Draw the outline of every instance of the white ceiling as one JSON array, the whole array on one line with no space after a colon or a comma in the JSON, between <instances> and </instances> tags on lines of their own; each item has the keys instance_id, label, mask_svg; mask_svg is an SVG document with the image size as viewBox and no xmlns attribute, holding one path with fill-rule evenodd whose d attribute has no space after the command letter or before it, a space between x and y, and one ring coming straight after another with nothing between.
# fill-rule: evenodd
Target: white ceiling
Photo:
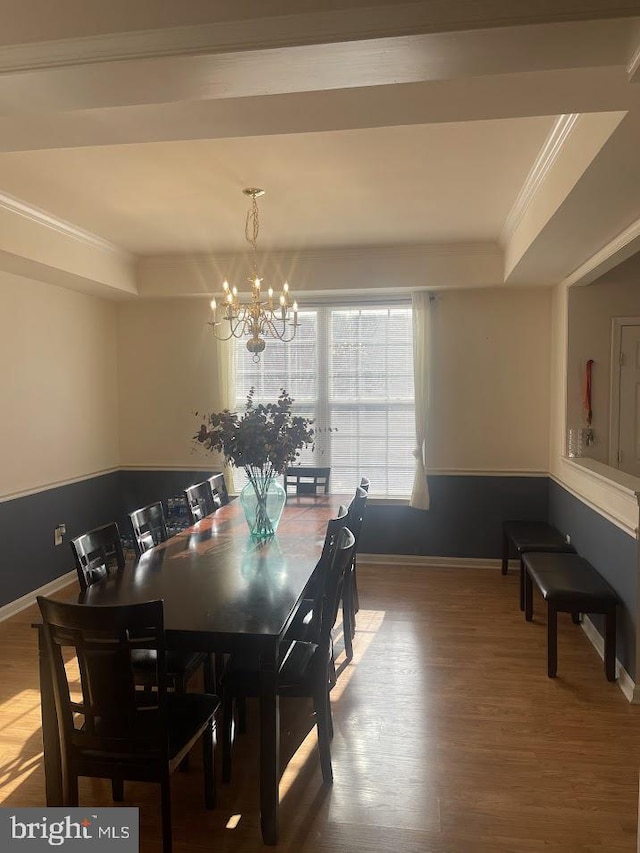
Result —
<instances>
[{"instance_id":1,"label":"white ceiling","mask_svg":"<svg viewBox=\"0 0 640 853\"><path fill-rule=\"evenodd\" d=\"M211 4L202 0L160 5L154 0L35 2L2 1L6 22L1 34L0 79L0 267L78 288L97 283L106 292L136 294L136 257L235 252L244 249L245 186L262 186L260 248L266 250L325 250L331 247L438 246L453 259L471 245L502 253L503 263L491 265L491 283L551 284L618 253L633 251L640 236L640 22L637 3L589 2L532 0L514 5L510 0L397 2L289 0L276 4L247 0ZM438 272L457 286L468 286L468 264ZM104 240L126 253L105 259Z\"/></svg>"},{"instance_id":2,"label":"white ceiling","mask_svg":"<svg viewBox=\"0 0 640 853\"><path fill-rule=\"evenodd\" d=\"M529 118L298 134L9 153L0 156L0 188L5 192L135 253L233 251L245 249L244 222L249 200L240 191L247 186L259 186L267 191L260 201L260 248L269 249L432 242L497 241L507 215L552 125L551 117Z\"/></svg>"}]
</instances>

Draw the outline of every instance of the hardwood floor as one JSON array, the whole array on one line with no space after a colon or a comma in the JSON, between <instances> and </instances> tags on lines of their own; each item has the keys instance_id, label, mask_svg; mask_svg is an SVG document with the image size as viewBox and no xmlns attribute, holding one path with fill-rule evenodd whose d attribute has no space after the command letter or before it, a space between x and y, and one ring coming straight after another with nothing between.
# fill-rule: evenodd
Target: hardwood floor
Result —
<instances>
[{"instance_id":1,"label":"hardwood floor","mask_svg":"<svg viewBox=\"0 0 640 853\"><path fill-rule=\"evenodd\" d=\"M526 624L519 610L516 573L503 577L493 569L362 566L358 569L361 606L352 664L344 668L332 696L335 732L332 748L335 782L331 789L322 786L310 709L306 702L281 702L283 763L288 762L281 781L281 850L291 853L365 853L530 853L534 851L630 853L635 852L640 758L640 707L629 705L616 685L605 682L601 660L568 615L559 619L559 675L555 681L546 677L546 630L544 612L537 599L535 622ZM0 625L2 655L0 699L0 806L44 805L35 631L29 627L36 615L33 608ZM218 787L218 807L213 813L203 810L199 750L193 752L190 771L172 776L175 853L267 851L260 842L257 788L257 726L250 706L249 730L235 744L232 785ZM159 790L153 785L129 784L125 786L126 805L140 806L141 853L160 850ZM81 804L110 805L110 786L101 780L81 780Z\"/></svg>"}]
</instances>

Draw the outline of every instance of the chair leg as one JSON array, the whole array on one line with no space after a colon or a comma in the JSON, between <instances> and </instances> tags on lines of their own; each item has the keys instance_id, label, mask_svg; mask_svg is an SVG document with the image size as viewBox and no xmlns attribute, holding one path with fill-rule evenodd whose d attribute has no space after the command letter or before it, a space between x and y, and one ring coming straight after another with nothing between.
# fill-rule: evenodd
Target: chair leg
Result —
<instances>
[{"instance_id":1,"label":"chair leg","mask_svg":"<svg viewBox=\"0 0 640 853\"><path fill-rule=\"evenodd\" d=\"M353 657L353 647L352 643L353 635L351 590L349 581L345 577L345 584L343 588L343 631L346 660L351 661Z\"/></svg>"},{"instance_id":2,"label":"chair leg","mask_svg":"<svg viewBox=\"0 0 640 853\"><path fill-rule=\"evenodd\" d=\"M70 773L68 769L65 770L63 766L62 791L62 805L67 806L77 807L79 803L78 790L78 776L74 773Z\"/></svg>"},{"instance_id":3,"label":"chair leg","mask_svg":"<svg viewBox=\"0 0 640 853\"><path fill-rule=\"evenodd\" d=\"M215 777L214 768L214 722L212 717L202 736L203 760L203 772L204 790L205 808L214 810L216 802Z\"/></svg>"},{"instance_id":4,"label":"chair leg","mask_svg":"<svg viewBox=\"0 0 640 853\"><path fill-rule=\"evenodd\" d=\"M124 801L124 784L123 779L118 779L114 778L112 781L112 798L114 802L119 803Z\"/></svg>"},{"instance_id":5,"label":"chair leg","mask_svg":"<svg viewBox=\"0 0 640 853\"><path fill-rule=\"evenodd\" d=\"M218 655L207 654L203 667L203 678L204 692L208 694L216 694L217 680L218 673L217 664Z\"/></svg>"},{"instance_id":6,"label":"chair leg","mask_svg":"<svg viewBox=\"0 0 640 853\"><path fill-rule=\"evenodd\" d=\"M501 571L502 575L507 575L508 571L509 550L509 541L508 537L503 530L502 553L502 562Z\"/></svg>"},{"instance_id":7,"label":"chair leg","mask_svg":"<svg viewBox=\"0 0 640 853\"><path fill-rule=\"evenodd\" d=\"M548 633L548 678L555 678L557 673L557 611L550 603L548 606L548 623L547 627Z\"/></svg>"},{"instance_id":8,"label":"chair leg","mask_svg":"<svg viewBox=\"0 0 640 853\"><path fill-rule=\"evenodd\" d=\"M236 697L236 709L238 721L238 734L244 734L247 730L247 701L245 696Z\"/></svg>"},{"instance_id":9,"label":"chair leg","mask_svg":"<svg viewBox=\"0 0 640 853\"><path fill-rule=\"evenodd\" d=\"M227 690L223 692L222 711L222 779L223 783L229 783L231 779L231 758L232 742L233 720L233 709L234 703L232 694Z\"/></svg>"},{"instance_id":10,"label":"chair leg","mask_svg":"<svg viewBox=\"0 0 640 853\"><path fill-rule=\"evenodd\" d=\"M614 605L605 615L606 622L605 625L605 672L607 680L611 682L616 681L616 610Z\"/></svg>"},{"instance_id":11,"label":"chair leg","mask_svg":"<svg viewBox=\"0 0 640 853\"><path fill-rule=\"evenodd\" d=\"M360 608L359 602L359 598L357 581L356 558L355 553L354 556L352 570L352 594L353 608L354 614L359 612Z\"/></svg>"},{"instance_id":12,"label":"chair leg","mask_svg":"<svg viewBox=\"0 0 640 853\"><path fill-rule=\"evenodd\" d=\"M330 718L331 713L328 693L324 692L314 697L314 706L315 710L318 735L318 745L323 781L326 784L332 784L333 778L330 749L331 734L332 724Z\"/></svg>"},{"instance_id":13,"label":"chair leg","mask_svg":"<svg viewBox=\"0 0 640 853\"><path fill-rule=\"evenodd\" d=\"M163 853L172 853L172 832L171 809L170 776L168 770L163 775L161 782L161 805L162 825Z\"/></svg>"},{"instance_id":14,"label":"chair leg","mask_svg":"<svg viewBox=\"0 0 640 853\"><path fill-rule=\"evenodd\" d=\"M573 611L571 615L573 624L579 625L581 622L581 616L580 612L574 611Z\"/></svg>"},{"instance_id":15,"label":"chair leg","mask_svg":"<svg viewBox=\"0 0 640 853\"><path fill-rule=\"evenodd\" d=\"M176 674L174 677L174 692L179 695L186 693L186 686L185 679ZM189 756L187 753L180 763L179 768L180 772L188 772L189 768Z\"/></svg>"},{"instance_id":16,"label":"chair leg","mask_svg":"<svg viewBox=\"0 0 640 853\"><path fill-rule=\"evenodd\" d=\"M213 657L214 663L214 684L212 692L218 696L222 696L222 687L221 680L225 667L226 657L224 653L220 652L216 652Z\"/></svg>"},{"instance_id":17,"label":"chair leg","mask_svg":"<svg viewBox=\"0 0 640 853\"><path fill-rule=\"evenodd\" d=\"M521 554L520 557L520 563L519 570L520 574L519 597L520 595L519 602L520 610L523 611L525 610L525 569L523 559Z\"/></svg>"}]
</instances>

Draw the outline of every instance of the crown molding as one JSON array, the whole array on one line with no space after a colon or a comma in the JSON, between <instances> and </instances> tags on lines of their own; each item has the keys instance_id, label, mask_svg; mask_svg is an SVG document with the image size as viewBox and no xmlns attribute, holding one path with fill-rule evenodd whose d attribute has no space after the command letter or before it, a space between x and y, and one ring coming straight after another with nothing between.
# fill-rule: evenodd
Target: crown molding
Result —
<instances>
[{"instance_id":1,"label":"crown molding","mask_svg":"<svg viewBox=\"0 0 640 853\"><path fill-rule=\"evenodd\" d=\"M593 281L630 257L640 248L640 219L638 219L600 250L580 266L560 283L565 286L584 285L592 283Z\"/></svg>"},{"instance_id":2,"label":"crown molding","mask_svg":"<svg viewBox=\"0 0 640 853\"><path fill-rule=\"evenodd\" d=\"M629 83L636 83L640 82L640 45L639 43L631 58L627 66L627 72Z\"/></svg>"},{"instance_id":3,"label":"crown molding","mask_svg":"<svg viewBox=\"0 0 640 853\"><path fill-rule=\"evenodd\" d=\"M505 221L500 237L500 243L504 246L520 224L525 213L533 201L566 142L580 118L579 114L563 114L557 118L542 147Z\"/></svg>"},{"instance_id":4,"label":"crown molding","mask_svg":"<svg viewBox=\"0 0 640 853\"><path fill-rule=\"evenodd\" d=\"M263 250L257 251L257 259L260 263L277 262L294 258L299 262L307 261L312 262L329 259L344 260L371 260L372 256L383 256L390 259L433 257L475 256L498 257L502 256L502 250L497 242L461 242L459 243L434 243L344 246ZM156 254L142 255L137 258L139 266L147 266L173 268L188 263L199 262L214 258L221 263L246 258L251 260L246 250L232 251L213 251L208 252Z\"/></svg>"},{"instance_id":5,"label":"crown molding","mask_svg":"<svg viewBox=\"0 0 640 853\"><path fill-rule=\"evenodd\" d=\"M100 250L116 254L124 260L132 261L132 255L125 250L114 244L65 220L60 219L45 211L20 200L8 194L0 192L0 207L11 213L19 215L37 224L48 228L62 234L66 237Z\"/></svg>"}]
</instances>

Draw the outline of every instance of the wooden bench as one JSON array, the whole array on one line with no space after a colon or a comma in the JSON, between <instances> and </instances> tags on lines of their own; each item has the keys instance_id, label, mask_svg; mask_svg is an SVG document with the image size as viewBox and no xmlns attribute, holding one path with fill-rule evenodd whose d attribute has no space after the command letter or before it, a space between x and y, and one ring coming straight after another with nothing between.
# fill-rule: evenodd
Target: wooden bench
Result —
<instances>
[{"instance_id":1,"label":"wooden bench","mask_svg":"<svg viewBox=\"0 0 640 853\"><path fill-rule=\"evenodd\" d=\"M573 548L556 528L546 522L532 521L508 520L503 522L502 567L502 574L506 575L508 571L508 561L513 549L517 552L520 562L520 588L519 592L520 610L524 611L524 570L522 558L525 553L532 552L565 552L574 553Z\"/></svg>"},{"instance_id":2,"label":"wooden bench","mask_svg":"<svg viewBox=\"0 0 640 853\"><path fill-rule=\"evenodd\" d=\"M525 574L525 619L530 622L533 617L533 583L537 586L548 605L548 677L555 678L557 671L557 612L570 612L574 621L578 623L580 613L596 613L605 615L605 648L604 661L605 673L608 681L616 681L616 609L620 601L615 591L588 561L576 554L566 553L523 553Z\"/></svg>"}]
</instances>

